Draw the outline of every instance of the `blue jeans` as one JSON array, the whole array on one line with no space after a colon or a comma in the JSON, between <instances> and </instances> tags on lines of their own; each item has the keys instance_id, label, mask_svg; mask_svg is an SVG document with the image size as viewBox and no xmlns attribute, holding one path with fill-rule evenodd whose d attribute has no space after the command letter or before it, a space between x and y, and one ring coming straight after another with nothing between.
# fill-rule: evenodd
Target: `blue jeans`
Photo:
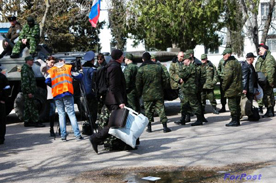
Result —
<instances>
[{"instance_id":1,"label":"blue jeans","mask_svg":"<svg viewBox=\"0 0 276 183\"><path fill-rule=\"evenodd\" d=\"M77 138L78 137L80 136L80 132L79 130L77 121L74 109L74 100L73 96L66 96L59 99L56 99L55 102L57 109L59 117L59 121L61 134L61 137L65 137L67 136L66 125L66 113L67 112L68 115L74 132L74 134ZM65 113L65 108L66 110L66 112Z\"/></svg>"}]
</instances>

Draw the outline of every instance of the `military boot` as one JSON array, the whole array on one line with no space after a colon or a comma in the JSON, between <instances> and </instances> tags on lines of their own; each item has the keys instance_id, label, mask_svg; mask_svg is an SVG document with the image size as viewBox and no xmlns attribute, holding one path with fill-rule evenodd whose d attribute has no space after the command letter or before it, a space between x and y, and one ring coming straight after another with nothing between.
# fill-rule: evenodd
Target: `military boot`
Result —
<instances>
[{"instance_id":1,"label":"military boot","mask_svg":"<svg viewBox=\"0 0 276 183\"><path fill-rule=\"evenodd\" d=\"M273 117L274 115L273 107L268 107L266 112L263 116L263 118L268 117Z\"/></svg>"},{"instance_id":2,"label":"military boot","mask_svg":"<svg viewBox=\"0 0 276 183\"><path fill-rule=\"evenodd\" d=\"M232 120L227 124L226 125L227 127L236 126L240 126L240 118L238 117L232 117Z\"/></svg>"},{"instance_id":3,"label":"military boot","mask_svg":"<svg viewBox=\"0 0 276 183\"><path fill-rule=\"evenodd\" d=\"M147 128L147 130L146 131L150 133L151 131L152 133L151 123L149 121Z\"/></svg>"},{"instance_id":4,"label":"military boot","mask_svg":"<svg viewBox=\"0 0 276 183\"><path fill-rule=\"evenodd\" d=\"M203 115L197 115L197 119L196 122L192 123L191 126L196 126L203 125L202 116Z\"/></svg>"},{"instance_id":5,"label":"military boot","mask_svg":"<svg viewBox=\"0 0 276 183\"><path fill-rule=\"evenodd\" d=\"M162 122L163 127L163 131L164 133L171 132L171 129L167 127L167 122L163 123Z\"/></svg>"},{"instance_id":6,"label":"military boot","mask_svg":"<svg viewBox=\"0 0 276 183\"><path fill-rule=\"evenodd\" d=\"M187 114L185 118L185 122L191 122L191 115L189 114Z\"/></svg>"},{"instance_id":7,"label":"military boot","mask_svg":"<svg viewBox=\"0 0 276 183\"><path fill-rule=\"evenodd\" d=\"M201 110L202 108L202 119L201 117L202 122L208 122L208 121L205 117L204 115L205 111L205 106L202 106Z\"/></svg>"},{"instance_id":8,"label":"military boot","mask_svg":"<svg viewBox=\"0 0 276 183\"><path fill-rule=\"evenodd\" d=\"M219 113L226 112L225 105L223 105L221 109L218 111Z\"/></svg>"},{"instance_id":9,"label":"military boot","mask_svg":"<svg viewBox=\"0 0 276 183\"><path fill-rule=\"evenodd\" d=\"M212 106L213 115L214 114L219 114L219 113L216 108L216 106Z\"/></svg>"},{"instance_id":10,"label":"military boot","mask_svg":"<svg viewBox=\"0 0 276 183\"><path fill-rule=\"evenodd\" d=\"M186 115L184 114L182 114L181 119L178 121L174 122L175 124L180 125L185 125L185 121Z\"/></svg>"}]
</instances>

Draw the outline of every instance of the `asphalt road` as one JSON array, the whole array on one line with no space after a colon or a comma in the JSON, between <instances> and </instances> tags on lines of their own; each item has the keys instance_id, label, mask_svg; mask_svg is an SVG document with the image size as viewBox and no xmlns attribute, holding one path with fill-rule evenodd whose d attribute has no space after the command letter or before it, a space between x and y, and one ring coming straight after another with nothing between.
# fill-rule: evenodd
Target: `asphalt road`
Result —
<instances>
[{"instance_id":1,"label":"asphalt road","mask_svg":"<svg viewBox=\"0 0 276 183\"><path fill-rule=\"evenodd\" d=\"M0 182L37 182L71 182L83 172L95 170L137 167L171 166L202 167L223 167L235 163L251 163L268 162L267 166L256 170L252 174L262 174L260 182L275 182L276 178L276 168L275 164L276 156L276 144L275 140L276 136L276 117L262 119L258 122L250 122L246 120L246 116L241 122L241 127L224 127L230 121L230 113L228 112L217 115L210 113L205 114L209 122L202 126L192 127L188 124L184 126L178 126L172 122L180 118L178 102L166 103L166 110L169 120L168 126L173 130L169 133L163 133L162 128L158 116L155 120L152 133L144 132L140 138L141 143L137 150L112 152L106 152L101 145L99 148L100 153L98 156L93 150L86 135L82 141L76 141L73 135L71 125L66 126L69 133L68 142L62 142L58 136L56 139L49 137L49 124L44 128L24 127L22 122L16 122L16 117L12 115L7 116L10 122L7 126L6 140L4 145L0 145ZM195 117L193 117L191 122L195 121ZM78 126L81 128L81 121ZM205 111L210 112L210 108Z\"/></svg>"}]
</instances>

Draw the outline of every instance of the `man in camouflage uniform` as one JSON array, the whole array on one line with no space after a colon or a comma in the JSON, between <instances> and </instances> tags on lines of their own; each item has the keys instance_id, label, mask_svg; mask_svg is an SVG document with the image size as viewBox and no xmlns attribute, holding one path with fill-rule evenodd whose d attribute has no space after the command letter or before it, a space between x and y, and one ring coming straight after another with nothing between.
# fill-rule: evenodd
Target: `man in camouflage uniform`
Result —
<instances>
[{"instance_id":1,"label":"man in camouflage uniform","mask_svg":"<svg viewBox=\"0 0 276 183\"><path fill-rule=\"evenodd\" d=\"M201 57L201 63L202 61L201 70L201 76L200 83L202 87L201 96L201 101L203 112L204 113L206 103L206 99L208 98L212 106L213 113L215 114L219 114L217 110L216 109L216 100L214 94L214 88L217 82L218 78L216 68L212 63L213 62L209 61L206 54L202 54Z\"/></svg>"},{"instance_id":2,"label":"man in camouflage uniform","mask_svg":"<svg viewBox=\"0 0 276 183\"><path fill-rule=\"evenodd\" d=\"M6 36L6 38L3 42L3 46L4 50L3 51L0 55L0 59L4 57L6 54L9 55L11 54L12 50L13 47L16 39L17 39L22 28L21 24L20 23L16 21L16 17L14 16L10 16L12 17L8 17L8 19L11 25L8 32Z\"/></svg>"},{"instance_id":3,"label":"man in camouflage uniform","mask_svg":"<svg viewBox=\"0 0 276 183\"><path fill-rule=\"evenodd\" d=\"M164 91L165 86L167 86L169 82L169 78L166 77L164 72L161 66L151 61L151 55L147 52L145 52L142 57L143 63L139 68L138 71L136 79L136 88L138 96L143 98L145 109L145 114L148 118L150 122L149 122L147 130L148 132L152 132L151 123L154 116L154 109L159 114L160 120L160 121L163 125L163 131L164 133L169 132L172 130L171 129L167 127L167 122L168 120L165 113L164 102L164 94L163 89Z\"/></svg>"},{"instance_id":4,"label":"man in camouflage uniform","mask_svg":"<svg viewBox=\"0 0 276 183\"><path fill-rule=\"evenodd\" d=\"M23 64L21 71L21 88L24 98L24 115L23 113L24 125L25 127L32 126L39 127L43 127L46 126L39 122L39 114L36 107L34 103L34 97L37 88L36 83L34 72L32 69L33 62L33 58L32 56L29 56L25 57L25 64Z\"/></svg>"},{"instance_id":5,"label":"man in camouflage uniform","mask_svg":"<svg viewBox=\"0 0 276 183\"><path fill-rule=\"evenodd\" d=\"M240 116L241 114L240 103L242 91L242 74L241 65L238 61L234 56L231 56L232 52L232 48L226 48L223 53L224 67L224 72L222 80L223 80L222 84L222 88L225 94L225 97L229 98L228 99L228 107L229 107L232 119L226 126L239 126L240 124Z\"/></svg>"},{"instance_id":6,"label":"man in camouflage uniform","mask_svg":"<svg viewBox=\"0 0 276 183\"><path fill-rule=\"evenodd\" d=\"M273 89L275 86L275 71L276 63L274 58L269 50L268 46L264 44L260 44L259 47L259 55L260 55L255 65L255 68L256 72L262 72L265 76L267 78L267 82L266 86L263 87L264 96L263 97L263 102L265 106L267 109L267 111L263 117L270 117L274 116L274 108L275 102Z\"/></svg>"},{"instance_id":7,"label":"man in camouflage uniform","mask_svg":"<svg viewBox=\"0 0 276 183\"><path fill-rule=\"evenodd\" d=\"M219 113L227 112L226 111L225 107L226 103L226 98L223 96L225 95L223 89L222 91L222 87L223 79L222 79L224 75L224 62L223 57L219 62L218 68L217 72L218 70L218 76L220 83L220 95L221 93L220 98L222 107L219 111Z\"/></svg>"},{"instance_id":8,"label":"man in camouflage uniform","mask_svg":"<svg viewBox=\"0 0 276 183\"><path fill-rule=\"evenodd\" d=\"M21 51L27 46L29 49L29 53L33 56L35 56L36 52L36 49L39 42L40 36L40 32L39 25L35 23L34 19L32 17L28 17L27 20L27 24L25 25L20 33L19 38L19 40L15 45L12 52L11 58L19 58Z\"/></svg>"},{"instance_id":9,"label":"man in camouflage uniform","mask_svg":"<svg viewBox=\"0 0 276 183\"><path fill-rule=\"evenodd\" d=\"M184 57L184 66L181 67L179 71L179 75L182 80L183 80L183 84L181 85L184 96L184 102L182 111L184 116L188 114L187 110L188 111L191 107L193 109L192 110L195 114L197 118L196 122L192 123L191 126L195 126L202 125L203 123L203 118L202 114L201 105L197 95L198 95L199 86L200 78L200 71L194 63L193 65L191 58L189 54L185 54ZM182 122L182 125L185 125L185 122Z\"/></svg>"},{"instance_id":10,"label":"man in camouflage uniform","mask_svg":"<svg viewBox=\"0 0 276 183\"><path fill-rule=\"evenodd\" d=\"M125 59L126 69L125 67L124 74L126 82L126 86L127 98L128 103L127 106L138 112L140 112L139 99L136 94L135 84L136 82L136 77L138 69L138 67L134 64L133 63L133 55L131 54L126 54Z\"/></svg>"}]
</instances>

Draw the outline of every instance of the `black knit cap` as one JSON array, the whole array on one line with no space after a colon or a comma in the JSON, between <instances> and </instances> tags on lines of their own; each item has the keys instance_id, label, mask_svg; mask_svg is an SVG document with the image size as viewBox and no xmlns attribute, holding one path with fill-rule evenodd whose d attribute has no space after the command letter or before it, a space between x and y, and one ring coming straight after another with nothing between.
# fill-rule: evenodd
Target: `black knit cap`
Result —
<instances>
[{"instance_id":1,"label":"black knit cap","mask_svg":"<svg viewBox=\"0 0 276 183\"><path fill-rule=\"evenodd\" d=\"M269 47L263 43L261 43L257 46L260 47L262 47L266 49L267 51L269 48Z\"/></svg>"},{"instance_id":2,"label":"black knit cap","mask_svg":"<svg viewBox=\"0 0 276 183\"><path fill-rule=\"evenodd\" d=\"M11 16L6 19L10 20L8 21L11 22L16 20L16 17L15 16Z\"/></svg>"},{"instance_id":3,"label":"black knit cap","mask_svg":"<svg viewBox=\"0 0 276 183\"><path fill-rule=\"evenodd\" d=\"M146 60L150 60L151 58L151 57L150 53L146 52L142 55L142 59Z\"/></svg>"},{"instance_id":4,"label":"black knit cap","mask_svg":"<svg viewBox=\"0 0 276 183\"><path fill-rule=\"evenodd\" d=\"M111 54L112 59L117 60L123 55L123 52L121 50L115 49L114 49Z\"/></svg>"}]
</instances>

